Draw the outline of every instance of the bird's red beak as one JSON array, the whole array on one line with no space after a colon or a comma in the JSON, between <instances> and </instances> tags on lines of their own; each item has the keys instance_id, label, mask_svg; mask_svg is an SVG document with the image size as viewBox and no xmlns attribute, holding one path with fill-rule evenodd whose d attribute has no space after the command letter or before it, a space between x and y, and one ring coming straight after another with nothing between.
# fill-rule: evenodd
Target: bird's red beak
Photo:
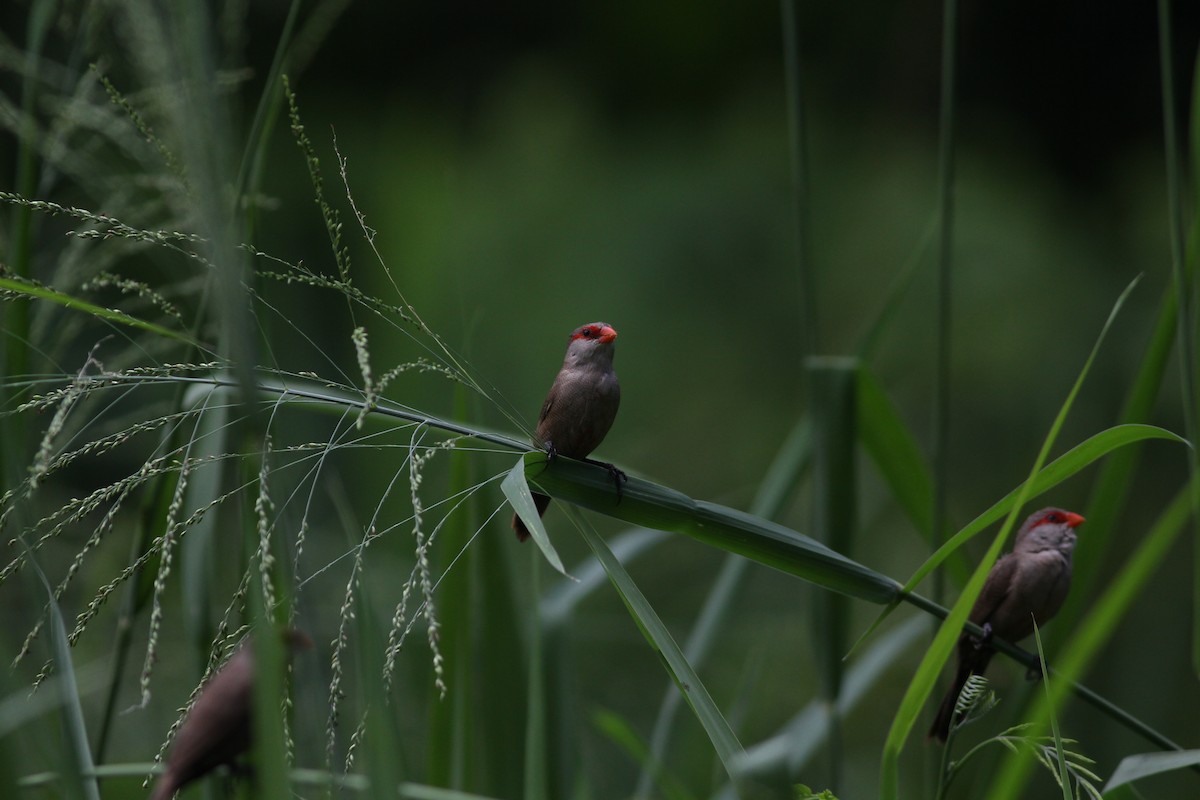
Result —
<instances>
[{"instance_id":1,"label":"bird's red beak","mask_svg":"<svg viewBox=\"0 0 1200 800\"><path fill-rule=\"evenodd\" d=\"M617 331L612 327L607 325L602 328L599 340L602 343L609 343L617 338Z\"/></svg>"},{"instance_id":2,"label":"bird's red beak","mask_svg":"<svg viewBox=\"0 0 1200 800\"><path fill-rule=\"evenodd\" d=\"M1082 515L1072 512L1066 512L1067 523L1070 528L1074 528L1086 521Z\"/></svg>"}]
</instances>

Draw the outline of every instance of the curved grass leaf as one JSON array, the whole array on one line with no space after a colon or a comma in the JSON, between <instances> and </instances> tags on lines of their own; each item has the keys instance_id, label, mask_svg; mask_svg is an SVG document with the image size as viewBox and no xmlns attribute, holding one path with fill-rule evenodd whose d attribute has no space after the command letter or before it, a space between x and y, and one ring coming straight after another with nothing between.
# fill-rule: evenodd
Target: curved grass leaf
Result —
<instances>
[{"instance_id":1,"label":"curved grass leaf","mask_svg":"<svg viewBox=\"0 0 1200 800\"><path fill-rule=\"evenodd\" d=\"M1032 481L1032 487L1027 499L1039 496L1109 453L1122 447L1151 439L1159 439L1178 442L1190 446L1187 440L1165 429L1143 424L1126 424L1113 427L1094 435L1039 471ZM864 640L893 612L904 594L910 594L931 571L954 556L959 547L1010 511L1020 494L1031 481L1026 481L1007 494L951 538L920 567L903 587L902 594L892 603L870 624L851 650Z\"/></svg>"},{"instance_id":2,"label":"curved grass leaf","mask_svg":"<svg viewBox=\"0 0 1200 800\"><path fill-rule=\"evenodd\" d=\"M550 541L534 502L526 476L524 460L518 460L502 482L501 487L503 493L530 532L534 542L551 565L559 572L569 578L560 557Z\"/></svg>"},{"instance_id":3,"label":"curved grass leaf","mask_svg":"<svg viewBox=\"0 0 1200 800\"><path fill-rule=\"evenodd\" d=\"M1023 493L1026 499L1033 499L1081 471L1100 458L1121 447L1150 439L1161 439L1189 445L1188 441L1177 434L1159 427L1142 424L1122 424L1105 430L1092 436L1040 470L1028 480L1018 486L978 516L943 545L918 569L904 586L905 591L911 591L931 572L967 541L1010 512Z\"/></svg>"},{"instance_id":4,"label":"curved grass leaf","mask_svg":"<svg viewBox=\"0 0 1200 800\"><path fill-rule=\"evenodd\" d=\"M737 784L736 763L743 751L739 741L696 673L651 605L600 536L575 508L567 508L568 513L580 531L585 541L603 567L614 587L648 642L661 657L665 666L705 731L731 779Z\"/></svg>"}]
</instances>

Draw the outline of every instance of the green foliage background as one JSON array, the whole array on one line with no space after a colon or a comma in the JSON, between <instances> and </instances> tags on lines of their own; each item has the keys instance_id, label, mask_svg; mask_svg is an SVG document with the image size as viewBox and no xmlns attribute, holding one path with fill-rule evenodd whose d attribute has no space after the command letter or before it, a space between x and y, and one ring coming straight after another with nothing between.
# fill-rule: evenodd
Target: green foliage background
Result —
<instances>
[{"instance_id":1,"label":"green foliage background","mask_svg":"<svg viewBox=\"0 0 1200 800\"><path fill-rule=\"evenodd\" d=\"M341 772L356 725L364 725L354 773L420 797L722 797L741 746L761 772L738 787L743 796L784 796L799 782L849 798L881 794L885 742L930 639L933 604L951 605L988 546L974 538L908 603L840 660L883 609L854 591L830 604L835 572L788 533L726 510L740 508L827 543L895 591L933 553L934 486L943 493L946 531L959 531L1025 480L1122 291L1139 275L1048 451L1051 460L1119 422L1147 423L1188 438L1195 430L1194 345L1197 14L1164 1L1177 153L1164 143L1156 20L1150 7L1127 19L1046 17L1036 34L996 9L970 9L960 21L956 72L939 68L941 8L797 6L799 61L787 62L779 8L724 5L385 9L383 4L108 6L30 1L0 11L5 136L0 154L0 261L5 266L3 439L5 564L22 557L55 511L147 463L157 432L56 469L29 492L30 466L89 441L191 407L216 375L231 387L172 434L197 462L185 506L222 497L212 512L183 526L169 575L155 557L115 593L68 653L52 622L60 612L67 633L92 598L168 530L178 466L62 529L0 586L4 655L13 657L45 608L48 622L31 655L0 680L0 779L26 778L66 774L58 789L88 795L90 762L111 766L103 797L140 797L148 764L206 666L223 612L247 580L229 624L262 623L263 576L283 600L272 620L294 619L318 644L295 662L290 729L301 796L323 796L322 774ZM1076 677L1165 738L1196 748L1195 535L1181 537L1193 452L1157 432L1106 457L1067 459L1067 479L1036 501L1087 512L1070 606L1042 634L1052 668L1077 632L1095 635ZM633 477L627 501L614 510L595 474L526 469L528 478L605 514L549 512L546 529L571 581L511 537L500 479L511 470L573 327L598 318L618 328L622 413L600 452ZM1056 722L1106 778L1123 757L1157 748L1089 704L1068 697ZM973 742L1023 720L1041 689L1004 658L989 673L1003 703L962 737ZM81 399L52 437L56 405L20 410L21 404L88 374L213 360L218 366L133 375ZM1062 796L1044 770L1025 788L1004 789L1000 748L960 775L950 796ZM948 325L939 325L939 163L955 163ZM900 796L931 796L939 757L920 740L921 720L900 757ZM812 355L860 355L859 363L831 362L861 405L814 404ZM414 456L430 457L415 469L437 614L428 634L411 492ZM660 737L654 726L672 690L662 667L706 693ZM380 679L392 616L412 575L404 622L412 628L388 687ZM1086 620L1121 570L1146 555L1123 606ZM58 585L108 509L114 516L53 604L33 565ZM486 435L427 452L447 434L398 415L413 412ZM1143 782L1153 796L1194 795L1197 775L1182 771ZM815 477L828 453L853 454L854 486ZM308 405L276 406L279 383L304 371ZM954 78L954 138L938 127L938 86ZM311 159L289 127L282 73L295 93ZM796 70L801 128L789 128L786 70ZM333 681L346 693L333 741L326 738ZM27 687L47 661L70 686ZM138 678L151 641L159 654L145 699ZM374 380L406 363L377 398L361 369L367 357ZM950 399L940 465L935 397ZM312 158L319 160L325 206L313 205ZM802 142L800 215L791 152ZM1182 284L1186 301L1177 327L1170 292ZM627 576L605 555L604 540L626 559ZM1002 44L1023 35L1031 50L1020 56ZM948 372L937 373L939 341L949 345ZM677 533L628 532L639 521ZM827 730L824 701L842 710ZM826 436L839 412L845 437Z\"/></svg>"}]
</instances>

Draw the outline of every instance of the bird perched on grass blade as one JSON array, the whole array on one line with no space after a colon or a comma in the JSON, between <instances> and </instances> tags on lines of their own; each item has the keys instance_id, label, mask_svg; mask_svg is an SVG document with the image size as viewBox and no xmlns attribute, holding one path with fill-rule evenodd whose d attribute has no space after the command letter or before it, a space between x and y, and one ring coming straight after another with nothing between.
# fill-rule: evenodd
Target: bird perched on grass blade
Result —
<instances>
[{"instance_id":1,"label":"bird perched on grass blade","mask_svg":"<svg viewBox=\"0 0 1200 800\"><path fill-rule=\"evenodd\" d=\"M210 678L194 702L173 741L166 769L157 780L151 800L170 800L180 788L222 765L231 763L250 747L252 736L252 718L255 665L252 643L247 640ZM312 641L304 632L288 628L284 633L284 642L290 652L312 648Z\"/></svg>"},{"instance_id":2,"label":"bird perched on grass blade","mask_svg":"<svg viewBox=\"0 0 1200 800\"><path fill-rule=\"evenodd\" d=\"M995 651L988 643L993 635L1014 643L1033 633L1035 620L1039 627L1054 616L1061 607L1068 591L1072 572L1072 555L1076 540L1075 528L1085 521L1082 515L1056 508L1045 508L1029 516L1016 536L1012 552L998 559L991 570L968 619L985 630L983 640L964 632L958 641L958 662L954 681L944 697L928 736L944 741L949 733L958 697L970 674L982 675Z\"/></svg>"},{"instance_id":3,"label":"bird perched on grass blade","mask_svg":"<svg viewBox=\"0 0 1200 800\"><path fill-rule=\"evenodd\" d=\"M613 368L614 342L617 337L617 331L606 323L596 322L581 326L572 332L563 364L543 404L536 429L535 443L547 451L548 461L559 455L584 460L603 440L613 423L619 406L620 390L617 376ZM527 540L531 533L515 513L511 524L521 542ZM548 496L534 492L533 497L539 516L543 514L550 501ZM593 461L612 472L619 493L624 474L611 464Z\"/></svg>"}]
</instances>

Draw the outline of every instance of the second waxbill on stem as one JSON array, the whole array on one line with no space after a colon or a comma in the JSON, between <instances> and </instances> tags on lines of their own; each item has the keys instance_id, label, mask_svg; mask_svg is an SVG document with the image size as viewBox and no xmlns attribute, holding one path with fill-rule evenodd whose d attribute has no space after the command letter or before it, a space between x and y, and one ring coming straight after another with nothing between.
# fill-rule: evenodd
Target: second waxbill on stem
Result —
<instances>
[{"instance_id":1,"label":"second waxbill on stem","mask_svg":"<svg viewBox=\"0 0 1200 800\"><path fill-rule=\"evenodd\" d=\"M1075 528L1085 521L1082 515L1056 508L1045 508L1031 515L1017 533L1012 552L995 561L968 619L985 630L983 640L964 632L958 641L958 662L954 680L943 699L928 737L945 741L954 717L956 703L962 688L971 674L982 675L995 652L988 642L993 635L1014 643L1033 633L1035 620L1039 627L1055 615L1062 605L1068 592L1072 571L1072 555L1076 540Z\"/></svg>"},{"instance_id":2,"label":"second waxbill on stem","mask_svg":"<svg viewBox=\"0 0 1200 800\"><path fill-rule=\"evenodd\" d=\"M548 460L560 455L583 460L601 443L614 422L620 399L620 388L613 366L614 343L618 333L608 323L596 322L581 326L572 332L563 364L542 406L536 430L535 443L547 451ZM526 541L531 533L515 513L511 524L519 541ZM550 501L548 496L534 492L533 497L539 516L543 514ZM624 475L610 464L603 464L613 475L619 492Z\"/></svg>"}]
</instances>

